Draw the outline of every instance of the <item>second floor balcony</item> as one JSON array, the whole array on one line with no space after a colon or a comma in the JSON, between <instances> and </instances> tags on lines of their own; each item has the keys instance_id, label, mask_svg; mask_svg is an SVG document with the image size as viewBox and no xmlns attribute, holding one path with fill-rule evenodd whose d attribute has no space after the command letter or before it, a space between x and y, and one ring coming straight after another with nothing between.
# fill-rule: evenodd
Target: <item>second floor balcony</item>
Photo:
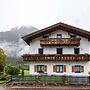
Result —
<instances>
[{"instance_id":1,"label":"second floor balcony","mask_svg":"<svg viewBox=\"0 0 90 90\"><path fill-rule=\"evenodd\" d=\"M79 46L80 44L80 42L81 38L49 38L47 39L41 39L40 41L40 45L43 46Z\"/></svg>"}]
</instances>

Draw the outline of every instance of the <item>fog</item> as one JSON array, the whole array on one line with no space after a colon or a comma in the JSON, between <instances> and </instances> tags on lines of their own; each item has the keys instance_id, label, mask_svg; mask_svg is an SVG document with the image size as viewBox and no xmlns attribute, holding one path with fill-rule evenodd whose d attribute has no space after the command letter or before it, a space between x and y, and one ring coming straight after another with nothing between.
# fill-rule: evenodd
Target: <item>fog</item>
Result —
<instances>
[{"instance_id":1,"label":"fog","mask_svg":"<svg viewBox=\"0 0 90 90\"><path fill-rule=\"evenodd\" d=\"M22 55L23 54L27 54L31 51L29 49L29 45L27 45L25 41L21 38L23 36L31 33L32 32L39 30L33 27L27 27L23 26L21 27L17 27L13 28L9 31L5 32L0 32L0 48L2 48L7 56L14 57L18 57Z\"/></svg>"},{"instance_id":2,"label":"fog","mask_svg":"<svg viewBox=\"0 0 90 90\"><path fill-rule=\"evenodd\" d=\"M23 55L21 54L29 53L29 46L21 39L20 38L19 42L8 42L6 41L0 42L0 48L3 48L4 51L7 56L16 57Z\"/></svg>"}]
</instances>

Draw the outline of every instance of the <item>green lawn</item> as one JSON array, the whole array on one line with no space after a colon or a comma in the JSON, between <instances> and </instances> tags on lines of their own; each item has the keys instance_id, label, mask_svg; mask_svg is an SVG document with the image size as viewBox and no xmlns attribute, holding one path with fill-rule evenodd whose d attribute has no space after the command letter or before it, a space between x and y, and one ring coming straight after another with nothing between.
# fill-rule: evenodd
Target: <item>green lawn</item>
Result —
<instances>
[{"instance_id":1,"label":"green lawn","mask_svg":"<svg viewBox=\"0 0 90 90\"><path fill-rule=\"evenodd\" d=\"M24 75L27 76L25 75L30 75L29 72L29 70L24 70Z\"/></svg>"},{"instance_id":2,"label":"green lawn","mask_svg":"<svg viewBox=\"0 0 90 90\"><path fill-rule=\"evenodd\" d=\"M6 83L6 80L2 80L1 82L0 80L0 84Z\"/></svg>"},{"instance_id":3,"label":"green lawn","mask_svg":"<svg viewBox=\"0 0 90 90\"><path fill-rule=\"evenodd\" d=\"M29 70L24 70L24 76L30 75L29 72ZM20 73L22 73L21 69L20 72L19 76L23 74Z\"/></svg>"}]
</instances>

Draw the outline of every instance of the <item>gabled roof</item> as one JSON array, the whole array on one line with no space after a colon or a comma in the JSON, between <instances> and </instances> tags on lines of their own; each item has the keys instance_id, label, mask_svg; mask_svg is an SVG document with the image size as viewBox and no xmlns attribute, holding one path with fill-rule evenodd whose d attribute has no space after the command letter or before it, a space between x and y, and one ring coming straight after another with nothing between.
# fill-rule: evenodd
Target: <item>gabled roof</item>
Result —
<instances>
[{"instance_id":1,"label":"gabled roof","mask_svg":"<svg viewBox=\"0 0 90 90\"><path fill-rule=\"evenodd\" d=\"M44 35L50 33L59 29L63 30L64 31L65 31L76 34L77 35L90 39L90 31L87 31L73 26L66 24L65 24L61 22L56 24L55 24L48 27L35 32L34 32L22 37L22 38L29 46L30 43L29 42L36 38Z\"/></svg>"}]
</instances>

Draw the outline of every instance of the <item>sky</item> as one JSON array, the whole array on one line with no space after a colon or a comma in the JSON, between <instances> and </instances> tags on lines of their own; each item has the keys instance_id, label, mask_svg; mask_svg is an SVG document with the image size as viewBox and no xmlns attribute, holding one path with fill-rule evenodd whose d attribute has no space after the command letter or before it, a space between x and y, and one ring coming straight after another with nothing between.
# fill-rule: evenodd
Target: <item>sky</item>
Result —
<instances>
[{"instance_id":1,"label":"sky","mask_svg":"<svg viewBox=\"0 0 90 90\"><path fill-rule=\"evenodd\" d=\"M25 26L32 26L37 28L40 29L47 27L56 23L61 22L75 26L86 30L90 31L90 0L0 0L0 31L8 31L12 28L19 26L19 27L24 25Z\"/></svg>"}]
</instances>

